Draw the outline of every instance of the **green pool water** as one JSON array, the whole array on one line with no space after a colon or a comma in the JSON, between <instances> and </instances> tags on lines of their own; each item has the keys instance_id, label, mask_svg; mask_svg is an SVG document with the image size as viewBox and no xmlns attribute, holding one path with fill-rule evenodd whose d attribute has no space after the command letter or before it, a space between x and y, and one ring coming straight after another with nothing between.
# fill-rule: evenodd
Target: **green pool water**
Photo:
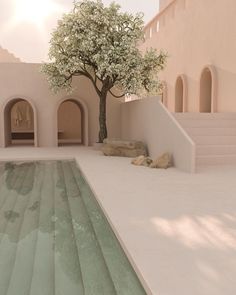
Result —
<instances>
[{"instance_id":1,"label":"green pool water","mask_svg":"<svg viewBox=\"0 0 236 295\"><path fill-rule=\"evenodd\" d=\"M0 163L0 295L111 295L115 294L130 295L137 295L146 294L95 198L74 161L37 161L39 162L11 163Z\"/></svg>"}]
</instances>

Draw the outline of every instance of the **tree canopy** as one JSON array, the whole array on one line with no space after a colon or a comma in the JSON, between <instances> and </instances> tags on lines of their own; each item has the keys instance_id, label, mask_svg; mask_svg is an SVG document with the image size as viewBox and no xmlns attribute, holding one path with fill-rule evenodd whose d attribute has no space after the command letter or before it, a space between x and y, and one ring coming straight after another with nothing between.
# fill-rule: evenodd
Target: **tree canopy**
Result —
<instances>
[{"instance_id":1,"label":"tree canopy","mask_svg":"<svg viewBox=\"0 0 236 295\"><path fill-rule=\"evenodd\" d=\"M108 92L112 94L116 97L127 94L154 93L158 92L160 84L158 78L158 72L164 68L166 60L166 55L162 52L158 53L153 49L148 50L142 54L137 47L144 37L143 28L143 17L142 13L134 15L127 13L121 12L119 4L113 3L109 6L105 6L100 0L83 0L74 2L74 9L69 13L64 15L58 22L57 28L53 31L50 43L49 58L51 62L43 65L43 72L47 74L51 88L55 91L62 89L71 89L72 85L72 80L74 76L85 76L91 81L100 99L100 114L107 110L101 108L101 102L105 103ZM104 133L101 137L107 136ZM102 121L100 117L100 127ZM119 92L118 96L114 94Z\"/></svg>"}]
</instances>

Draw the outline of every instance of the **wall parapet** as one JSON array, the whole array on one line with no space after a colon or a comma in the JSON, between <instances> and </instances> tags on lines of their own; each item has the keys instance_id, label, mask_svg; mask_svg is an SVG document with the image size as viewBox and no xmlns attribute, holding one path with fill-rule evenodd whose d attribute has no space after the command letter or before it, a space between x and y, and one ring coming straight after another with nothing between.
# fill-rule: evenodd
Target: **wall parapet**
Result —
<instances>
[{"instance_id":1,"label":"wall parapet","mask_svg":"<svg viewBox=\"0 0 236 295\"><path fill-rule=\"evenodd\" d=\"M157 34L166 24L169 19L173 19L175 16L176 10L179 8L184 9L185 7L185 1L187 0L173 0L164 8L153 18L145 25L144 30L145 41L153 37L153 35Z\"/></svg>"}]
</instances>

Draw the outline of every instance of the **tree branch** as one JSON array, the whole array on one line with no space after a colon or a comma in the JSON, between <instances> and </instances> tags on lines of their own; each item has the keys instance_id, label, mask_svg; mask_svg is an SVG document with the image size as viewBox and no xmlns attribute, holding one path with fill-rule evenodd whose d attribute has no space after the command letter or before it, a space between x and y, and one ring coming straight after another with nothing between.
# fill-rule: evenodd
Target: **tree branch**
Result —
<instances>
[{"instance_id":1,"label":"tree branch","mask_svg":"<svg viewBox=\"0 0 236 295\"><path fill-rule=\"evenodd\" d=\"M116 98L121 98L126 94L119 95L115 95L114 92L113 94L111 90L109 90L109 93Z\"/></svg>"},{"instance_id":2,"label":"tree branch","mask_svg":"<svg viewBox=\"0 0 236 295\"><path fill-rule=\"evenodd\" d=\"M85 66L85 63L83 68L82 66L82 71L78 70L75 72L77 73L81 74L80 73L87 77L92 83L95 89L95 90L99 96L101 95L101 91L98 87L96 82L97 78L96 74L95 73L95 78L92 77L92 76L87 70Z\"/></svg>"}]
</instances>

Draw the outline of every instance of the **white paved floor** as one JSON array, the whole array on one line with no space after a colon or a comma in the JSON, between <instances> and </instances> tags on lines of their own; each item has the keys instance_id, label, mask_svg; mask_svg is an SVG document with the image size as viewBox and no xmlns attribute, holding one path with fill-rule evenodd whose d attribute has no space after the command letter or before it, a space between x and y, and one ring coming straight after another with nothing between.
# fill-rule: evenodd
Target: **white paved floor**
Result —
<instances>
[{"instance_id":1,"label":"white paved floor","mask_svg":"<svg viewBox=\"0 0 236 295\"><path fill-rule=\"evenodd\" d=\"M173 168L166 170L158 170L130 165L130 159L125 158L105 157L98 152L90 149L80 147L51 149L45 149L23 148L19 148L0 149L0 160L47 159L71 158L75 157L104 209L140 273L152 292L152 294L169 295L236 295L236 287L236 170L236 166L202 168L198 173L193 175L181 172Z\"/></svg>"}]
</instances>

